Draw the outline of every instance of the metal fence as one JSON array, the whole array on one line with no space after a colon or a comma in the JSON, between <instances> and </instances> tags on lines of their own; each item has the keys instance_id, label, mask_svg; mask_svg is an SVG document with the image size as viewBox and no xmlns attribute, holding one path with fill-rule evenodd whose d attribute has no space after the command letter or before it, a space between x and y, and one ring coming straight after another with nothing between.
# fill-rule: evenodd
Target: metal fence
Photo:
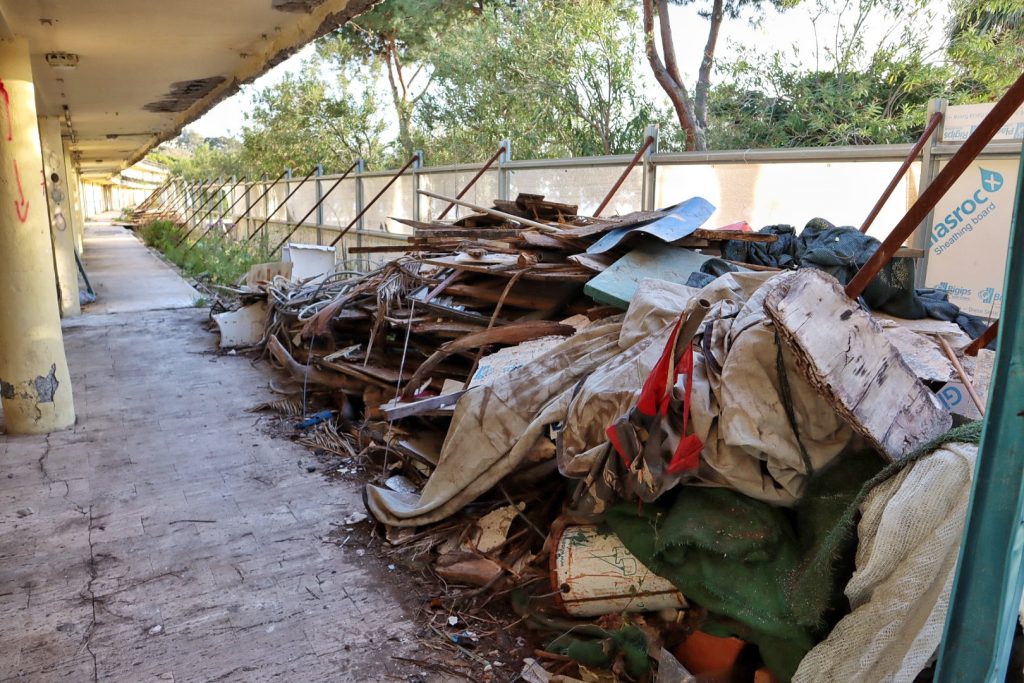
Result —
<instances>
[{"instance_id":1,"label":"metal fence","mask_svg":"<svg viewBox=\"0 0 1024 683\"><path fill-rule=\"evenodd\" d=\"M801 226L818 215L836 224L859 226L910 150L911 144L671 153L658 152L656 141L628 175L603 216L672 205L698 194L718 207L706 225L714 228L745 220L755 229L774 224ZM341 174L319 172L304 182L297 177L241 183L231 192L225 191L234 183L226 181L206 222L222 219L229 235L246 240L266 222L257 239L270 249L294 230L288 242L329 246L356 217L360 217L338 243L336 259L350 269L369 269L396 256L414 229L393 219L433 221L448 204L416 193L421 189L453 197L482 169L483 163L432 167L419 163L395 179L395 170L367 171L358 169L332 188ZM512 160L507 140L505 154L466 192L465 201L488 206L495 199L513 199L521 192L540 194L553 201L577 204L581 215L591 215L633 158L629 155L541 160ZM959 144L935 142L926 147L922 160L915 161L873 223L869 234L884 238ZM209 198L209 193L179 182L168 191L168 204L179 198L187 215ZM1020 142L991 143L980 159L1011 159L1020 153ZM394 252L349 254L353 247L390 247ZM912 245L927 249L930 235L923 224ZM1005 245L995 245L993 261L1001 265L1005 259ZM927 255L920 262L919 283L926 282ZM468 210L458 206L445 217L451 219L465 215ZM937 100L932 110L945 106ZM207 213L204 207L193 219Z\"/></svg>"}]
</instances>

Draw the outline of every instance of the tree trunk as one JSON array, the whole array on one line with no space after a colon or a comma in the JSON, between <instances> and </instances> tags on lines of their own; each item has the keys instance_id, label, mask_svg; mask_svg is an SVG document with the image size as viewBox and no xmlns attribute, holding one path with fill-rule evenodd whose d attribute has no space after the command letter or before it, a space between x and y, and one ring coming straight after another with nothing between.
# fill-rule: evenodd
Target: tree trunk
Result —
<instances>
[{"instance_id":1,"label":"tree trunk","mask_svg":"<svg viewBox=\"0 0 1024 683\"><path fill-rule=\"evenodd\" d=\"M412 155L414 146L411 134L411 114L409 104L405 96L405 84L401 80L401 68L397 52L392 50L394 42L390 40L384 54L387 72L399 129L399 143L403 150L405 155ZM396 82L396 72L399 80Z\"/></svg>"},{"instance_id":2,"label":"tree trunk","mask_svg":"<svg viewBox=\"0 0 1024 683\"><path fill-rule=\"evenodd\" d=\"M687 140L687 150L702 150L706 148L702 132L697 128L686 88L682 80L674 77L665 66L658 54L654 34L654 0L643 0L643 25L646 55L655 77L666 93L672 103ZM663 0L659 1L665 7L659 18L663 47L666 53L671 55L671 64L675 67L675 57L672 45L671 27L667 15L667 3Z\"/></svg>"},{"instance_id":3,"label":"tree trunk","mask_svg":"<svg viewBox=\"0 0 1024 683\"><path fill-rule=\"evenodd\" d=\"M723 19L723 0L714 0L710 18L710 25L708 37L699 71L694 100L694 112L697 124L703 131L707 129L707 99L710 86L710 80L719 32Z\"/></svg>"}]
</instances>

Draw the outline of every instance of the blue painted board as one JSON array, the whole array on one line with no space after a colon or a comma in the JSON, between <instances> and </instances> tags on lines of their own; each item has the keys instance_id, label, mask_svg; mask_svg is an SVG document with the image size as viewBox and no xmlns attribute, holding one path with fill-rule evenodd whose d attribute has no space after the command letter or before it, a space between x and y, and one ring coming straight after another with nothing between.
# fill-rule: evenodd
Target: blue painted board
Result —
<instances>
[{"instance_id":1,"label":"blue painted board","mask_svg":"<svg viewBox=\"0 0 1024 683\"><path fill-rule=\"evenodd\" d=\"M597 302L626 309L633 297L641 280L650 278L685 284L693 272L699 271L703 263L712 258L692 250L664 244L653 239L642 243L592 279L585 285L584 292Z\"/></svg>"},{"instance_id":2,"label":"blue painted board","mask_svg":"<svg viewBox=\"0 0 1024 683\"><path fill-rule=\"evenodd\" d=\"M715 210L715 206L702 197L694 197L668 209L668 214L647 224L618 228L608 232L587 249L587 253L596 254L604 253L616 246L626 238L633 235L652 236L664 242L672 242L692 234L708 220Z\"/></svg>"}]
</instances>

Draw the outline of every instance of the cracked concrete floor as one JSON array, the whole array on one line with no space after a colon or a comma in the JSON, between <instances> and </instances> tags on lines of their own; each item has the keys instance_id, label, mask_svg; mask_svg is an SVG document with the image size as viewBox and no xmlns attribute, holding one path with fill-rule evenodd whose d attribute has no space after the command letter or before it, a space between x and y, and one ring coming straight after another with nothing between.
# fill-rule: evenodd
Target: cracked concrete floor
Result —
<instances>
[{"instance_id":1,"label":"cracked concrete floor","mask_svg":"<svg viewBox=\"0 0 1024 683\"><path fill-rule=\"evenodd\" d=\"M357 489L306 471L309 454L303 447L261 433L246 408L270 397L266 373L244 357L214 356L216 337L200 327L207 311L189 308L117 314L88 314L65 325L65 337L79 421L74 429L45 436L0 436L0 681L262 681L348 681L407 680L408 671L390 657L413 648L413 627L399 597L353 549L321 541L338 521L362 506Z\"/></svg>"}]
</instances>

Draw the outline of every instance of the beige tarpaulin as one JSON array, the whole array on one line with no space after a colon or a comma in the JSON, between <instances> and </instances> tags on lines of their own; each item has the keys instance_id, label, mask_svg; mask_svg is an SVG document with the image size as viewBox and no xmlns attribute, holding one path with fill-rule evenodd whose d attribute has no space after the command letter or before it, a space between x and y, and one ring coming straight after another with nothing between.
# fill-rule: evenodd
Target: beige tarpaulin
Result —
<instances>
[{"instance_id":1,"label":"beige tarpaulin","mask_svg":"<svg viewBox=\"0 0 1024 683\"><path fill-rule=\"evenodd\" d=\"M711 484L728 485L759 499L789 506L799 496L808 472L803 453L790 425L779 383L775 337L765 319L758 290L773 274L730 272L700 290L655 280L643 280L625 317L598 322L559 345L553 351L489 385L472 389L460 399L437 467L420 494L401 493L368 485L367 504L375 518L393 526L416 526L434 522L453 514L521 466L533 446L553 425L560 424L558 465L565 477L582 478L605 467L586 508L596 510L612 489L618 497L625 494L622 477L632 476L609 458L605 429L633 405L644 381L665 348L674 321L695 295L713 304L705 327L715 366L705 366L702 352L697 352L694 376L692 421L695 431L705 443L699 479ZM815 469L831 460L852 440L852 433L793 369L791 359L784 354L790 401L808 460Z\"/></svg>"},{"instance_id":2,"label":"beige tarpaulin","mask_svg":"<svg viewBox=\"0 0 1024 683\"><path fill-rule=\"evenodd\" d=\"M840 621L825 640L807 654L793 679L794 683L912 682L934 655L941 640L972 484L977 445L950 442L874 488L861 506L855 572L845 590L853 611Z\"/></svg>"}]
</instances>

